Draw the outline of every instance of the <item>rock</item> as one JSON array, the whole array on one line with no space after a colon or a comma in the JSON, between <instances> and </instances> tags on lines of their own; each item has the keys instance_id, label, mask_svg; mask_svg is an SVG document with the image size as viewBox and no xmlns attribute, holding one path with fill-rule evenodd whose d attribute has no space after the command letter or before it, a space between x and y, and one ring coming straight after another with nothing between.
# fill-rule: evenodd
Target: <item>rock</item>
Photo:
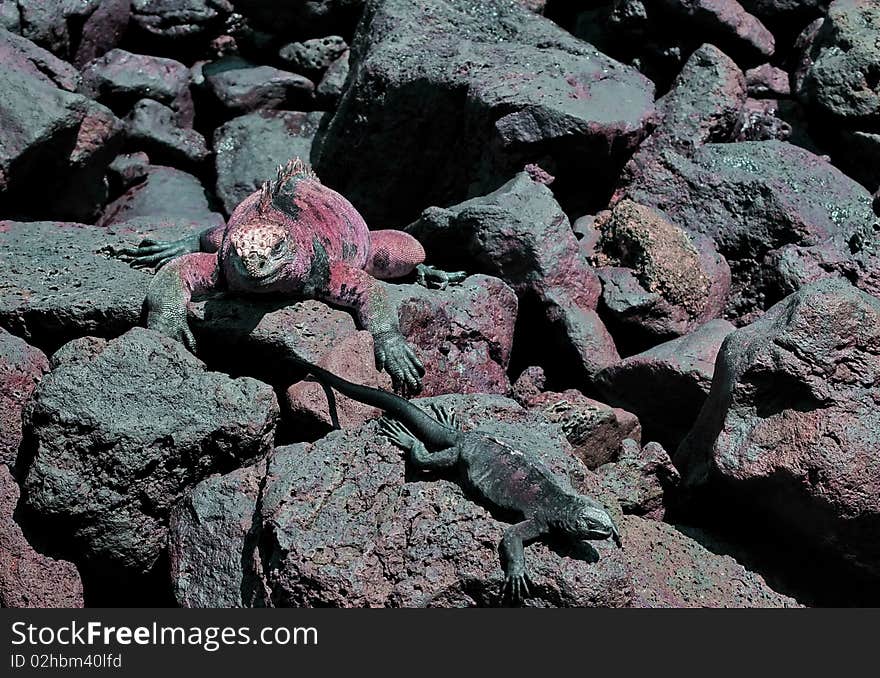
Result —
<instances>
[{"instance_id":1,"label":"rock","mask_svg":"<svg viewBox=\"0 0 880 678\"><path fill-rule=\"evenodd\" d=\"M25 414L25 444L20 458L32 460L21 468L24 505L31 520L68 538L58 549L92 572L143 574L152 571L165 547L169 512L184 491L212 473L230 471L271 450L279 406L270 386L248 378L233 379L223 374L207 372L204 365L177 342L150 330L135 328L111 342L87 337L67 344L53 356L53 368L37 388Z\"/></svg>"},{"instance_id":2,"label":"rock","mask_svg":"<svg viewBox=\"0 0 880 678\"><path fill-rule=\"evenodd\" d=\"M222 28L223 24L233 11L229 0L131 0L131 20L134 31L144 41L150 43L153 47L173 51L183 51L190 46L206 43Z\"/></svg>"},{"instance_id":3,"label":"rock","mask_svg":"<svg viewBox=\"0 0 880 678\"><path fill-rule=\"evenodd\" d=\"M597 470L605 486L616 496L624 513L637 515L653 520L663 520L668 502L665 495L676 488L680 480L679 474L673 465L669 456L658 442L649 442L643 447L637 440L629 439L622 440L620 447L620 454L616 461L602 465Z\"/></svg>"},{"instance_id":4,"label":"rock","mask_svg":"<svg viewBox=\"0 0 880 678\"><path fill-rule=\"evenodd\" d=\"M788 97L791 93L789 81L789 76L787 72L770 64L763 64L757 67L747 70L745 74L749 95L753 97Z\"/></svg>"},{"instance_id":5,"label":"rock","mask_svg":"<svg viewBox=\"0 0 880 678\"><path fill-rule=\"evenodd\" d=\"M537 306L536 314L548 328L547 336L542 336L541 357L560 351L577 366L577 377L588 378L598 370L619 360L613 342L595 312L600 290L598 279L583 259L567 218L547 186L533 181L526 172L521 173L494 192L448 208L429 207L407 230L423 243L433 263L443 266L468 269L496 276L508 283L519 295L521 302Z\"/></svg>"},{"instance_id":6,"label":"rock","mask_svg":"<svg viewBox=\"0 0 880 678\"><path fill-rule=\"evenodd\" d=\"M633 412L647 432L645 438L659 441L674 450L694 424L710 390L717 355L724 338L736 328L728 321L719 319L709 322L684 336L656 346L642 353L628 357L619 363L604 369L597 377L599 391L607 402Z\"/></svg>"},{"instance_id":7,"label":"rock","mask_svg":"<svg viewBox=\"0 0 880 678\"><path fill-rule=\"evenodd\" d=\"M348 51L348 46L343 38L335 35L290 43L280 49L279 56L285 66L294 72L302 74L311 79L317 81L338 58Z\"/></svg>"},{"instance_id":8,"label":"rock","mask_svg":"<svg viewBox=\"0 0 880 678\"><path fill-rule=\"evenodd\" d=\"M29 345L23 340L0 328L0 467L4 464L11 468L14 467L22 435L21 410L39 381L49 369L48 360L43 352Z\"/></svg>"},{"instance_id":9,"label":"rock","mask_svg":"<svg viewBox=\"0 0 880 678\"><path fill-rule=\"evenodd\" d=\"M235 10L245 16L255 27L274 34L287 36L294 35L300 38L312 38L324 36L341 29L346 36L352 32L360 16L365 0L305 0L296 2L278 3L273 0L232 0Z\"/></svg>"},{"instance_id":10,"label":"rock","mask_svg":"<svg viewBox=\"0 0 880 678\"><path fill-rule=\"evenodd\" d=\"M409 222L429 205L447 205L494 190L527 164L536 163L556 177L578 177L553 185L557 192L598 198L627 154L643 139L653 118L653 84L634 70L611 60L542 17L514 3L498 0L476 3L455 3L448 0L428 4L411 0L374 0L367 4L359 32L352 45L352 74L336 111L317 140L312 160L325 182L348 197L369 222L392 228Z\"/></svg>"},{"instance_id":11,"label":"rock","mask_svg":"<svg viewBox=\"0 0 880 678\"><path fill-rule=\"evenodd\" d=\"M803 91L806 78L813 64L813 46L820 30L826 18L821 17L814 20L801 31L796 40L793 47L794 54L791 75L791 93L798 95Z\"/></svg>"},{"instance_id":12,"label":"rock","mask_svg":"<svg viewBox=\"0 0 880 678\"><path fill-rule=\"evenodd\" d=\"M880 300L863 293L842 280L832 279L808 285L770 309L760 320L727 336L719 354L710 395L694 427L673 458L687 486L693 490L710 483L709 496L731 510L753 510L782 540L808 548L822 550L876 578L880 573L880 472L877 465L877 450L880 445L880 411L876 385L880 368L877 346L880 341Z\"/></svg>"},{"instance_id":13,"label":"rock","mask_svg":"<svg viewBox=\"0 0 880 678\"><path fill-rule=\"evenodd\" d=\"M660 211L623 199L612 210L600 214L592 225L600 232L595 248L597 252L591 260L603 282L603 299L607 311L614 320L613 326L620 327L630 345L646 341L651 344L667 338L684 335L694 328L720 315L725 307L730 286L730 269L723 257L716 252L712 243L705 238L692 237Z\"/></svg>"},{"instance_id":14,"label":"rock","mask_svg":"<svg viewBox=\"0 0 880 678\"><path fill-rule=\"evenodd\" d=\"M314 90L314 84L307 77L268 66L256 66L238 57L226 57L203 66L202 70L205 80L205 86L212 98L212 104L217 110L216 115L221 118L227 118L257 110L281 108L291 110L300 110L311 107Z\"/></svg>"},{"instance_id":15,"label":"rock","mask_svg":"<svg viewBox=\"0 0 880 678\"><path fill-rule=\"evenodd\" d=\"M574 454L590 469L595 469L603 464L616 460L625 439L641 440L641 426L636 416L622 409L614 408L587 397L574 388L561 393L545 392L529 396L519 401L526 408L537 411L548 421L559 424ZM516 382L522 388L522 375Z\"/></svg>"},{"instance_id":16,"label":"rock","mask_svg":"<svg viewBox=\"0 0 880 678\"><path fill-rule=\"evenodd\" d=\"M263 607L270 593L265 587L257 540L260 525L256 509L259 494L266 470L265 461L224 474L211 475L186 492L170 513L168 542L171 580L177 605L187 608L218 608Z\"/></svg>"},{"instance_id":17,"label":"rock","mask_svg":"<svg viewBox=\"0 0 880 678\"><path fill-rule=\"evenodd\" d=\"M120 115L125 115L130 112L136 103L146 98L168 105L176 112L178 125L191 128L194 115L193 103L189 88L191 76L188 68L176 60L154 56L131 53L121 49L114 49L85 65L83 71L82 93L103 103Z\"/></svg>"},{"instance_id":18,"label":"rock","mask_svg":"<svg viewBox=\"0 0 880 678\"><path fill-rule=\"evenodd\" d=\"M422 396L446 393L493 393L506 394L511 387L506 373L513 343L518 306L516 294L499 279L483 275L468 276L461 285L449 287L444 291L430 290L418 285L388 285L390 299L397 309L401 332L414 347L426 370L422 383Z\"/></svg>"},{"instance_id":19,"label":"rock","mask_svg":"<svg viewBox=\"0 0 880 678\"><path fill-rule=\"evenodd\" d=\"M791 124L782 118L783 114L780 110L779 102L774 99L753 99L749 98L743 109L739 124L733 137L732 141L785 141L791 139L793 144L804 147L801 141L793 138L793 128Z\"/></svg>"},{"instance_id":20,"label":"rock","mask_svg":"<svg viewBox=\"0 0 880 678\"><path fill-rule=\"evenodd\" d=\"M45 79L20 70L3 68L0 72L0 118L3 122L4 142L0 148L0 211L7 217L34 219L53 218L88 220L93 219L106 197L106 186L103 176L105 168L116 154L121 143L122 123L106 108L79 95L58 88ZM51 200L34 198L34 196L52 196Z\"/></svg>"},{"instance_id":21,"label":"rock","mask_svg":"<svg viewBox=\"0 0 880 678\"><path fill-rule=\"evenodd\" d=\"M316 102L319 106L332 110L337 106L349 74L349 51L347 50L329 66L320 82L316 85Z\"/></svg>"},{"instance_id":22,"label":"rock","mask_svg":"<svg viewBox=\"0 0 880 678\"><path fill-rule=\"evenodd\" d=\"M82 26L80 38L75 51L72 55L72 61L78 68L82 68L85 64L109 51L119 44L126 32L131 14L131 0L101 0L94 12L91 13Z\"/></svg>"},{"instance_id":23,"label":"rock","mask_svg":"<svg viewBox=\"0 0 880 678\"><path fill-rule=\"evenodd\" d=\"M323 114L318 112L307 113L284 111L259 111L235 118L215 130L213 146L216 153L215 160L217 181L216 190L226 213L230 214L240 202L258 188L265 181L274 177L278 166L297 156L308 160L313 138Z\"/></svg>"},{"instance_id":24,"label":"rock","mask_svg":"<svg viewBox=\"0 0 880 678\"><path fill-rule=\"evenodd\" d=\"M639 203L657 207L692 235L703 235L713 240L718 251L728 260L732 273L732 287L726 317L744 323L802 284L823 277L842 275L867 288L873 285L871 256L877 242L870 193L819 157L785 142L766 141L703 145L688 159L668 149L654 156L652 162L629 175L615 198L628 197Z\"/></svg>"},{"instance_id":25,"label":"rock","mask_svg":"<svg viewBox=\"0 0 880 678\"><path fill-rule=\"evenodd\" d=\"M82 0L71 2L47 2L43 0L16 0L19 9L21 35L63 59L69 60L76 50L77 32L87 19L99 6L101 0Z\"/></svg>"},{"instance_id":26,"label":"rock","mask_svg":"<svg viewBox=\"0 0 880 678\"><path fill-rule=\"evenodd\" d=\"M107 177L111 196L116 198L134 185L146 179L149 174L150 164L149 156L142 152L118 155L107 167Z\"/></svg>"},{"instance_id":27,"label":"rock","mask_svg":"<svg viewBox=\"0 0 880 678\"><path fill-rule=\"evenodd\" d=\"M880 133L856 130L852 131L839 129L831 132L830 137L834 141L832 159L836 165L871 191L875 191L880 185Z\"/></svg>"},{"instance_id":28,"label":"rock","mask_svg":"<svg viewBox=\"0 0 880 678\"><path fill-rule=\"evenodd\" d=\"M87 335L110 337L120 334L138 324L150 275L102 252L107 247L132 246L148 235L171 240L189 232L184 224L148 220L144 223L127 222L106 228L74 223L0 221L0 279L5 283L0 289L0 326L50 354L68 340Z\"/></svg>"},{"instance_id":29,"label":"rock","mask_svg":"<svg viewBox=\"0 0 880 678\"><path fill-rule=\"evenodd\" d=\"M197 178L187 173L170 167L160 166L150 166L145 180L129 189L126 193L108 205L98 223L99 226L108 226L141 217L187 220L195 227L202 229L224 223L224 219L219 213L212 211L204 188Z\"/></svg>"},{"instance_id":30,"label":"rock","mask_svg":"<svg viewBox=\"0 0 880 678\"><path fill-rule=\"evenodd\" d=\"M21 29L20 20L20 12L16 0L0 0L0 27L6 30L16 33L20 33Z\"/></svg>"},{"instance_id":31,"label":"rock","mask_svg":"<svg viewBox=\"0 0 880 678\"><path fill-rule=\"evenodd\" d=\"M71 92L76 90L79 86L81 79L79 72L69 64L29 40L9 31L0 29L0 54L4 67L18 71Z\"/></svg>"},{"instance_id":32,"label":"rock","mask_svg":"<svg viewBox=\"0 0 880 678\"><path fill-rule=\"evenodd\" d=\"M170 108L152 99L143 99L136 104L126 119L127 144L130 149L139 149L147 152L152 161L158 164L177 166L186 169L198 170L207 160L210 154L203 136L192 128L179 127L175 120L175 112Z\"/></svg>"},{"instance_id":33,"label":"rock","mask_svg":"<svg viewBox=\"0 0 880 678\"><path fill-rule=\"evenodd\" d=\"M542 368L538 366L531 366L524 369L516 379L512 387L512 398L522 405L526 407L529 400L538 396L542 393L546 385L546 377Z\"/></svg>"},{"instance_id":34,"label":"rock","mask_svg":"<svg viewBox=\"0 0 880 678\"><path fill-rule=\"evenodd\" d=\"M19 488L8 469L0 463L0 608L84 608L82 581L75 566L70 562L52 559L37 552L28 542L20 527L13 517L19 497Z\"/></svg>"}]
</instances>

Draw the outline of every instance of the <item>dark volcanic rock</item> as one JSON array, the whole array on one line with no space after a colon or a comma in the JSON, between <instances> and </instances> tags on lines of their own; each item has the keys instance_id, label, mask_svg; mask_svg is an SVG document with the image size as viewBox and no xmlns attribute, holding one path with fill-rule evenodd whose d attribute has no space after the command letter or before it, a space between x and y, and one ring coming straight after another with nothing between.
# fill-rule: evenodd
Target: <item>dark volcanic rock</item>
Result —
<instances>
[{"instance_id":1,"label":"dark volcanic rock","mask_svg":"<svg viewBox=\"0 0 880 678\"><path fill-rule=\"evenodd\" d=\"M235 207L265 181L274 178L277 168L297 156L307 161L310 155L312 141L323 113L317 112L308 113L284 111L260 111L235 118L215 130L213 146L216 154L217 193L227 214L231 214Z\"/></svg>"},{"instance_id":2,"label":"dark volcanic rock","mask_svg":"<svg viewBox=\"0 0 880 678\"><path fill-rule=\"evenodd\" d=\"M877 242L870 193L816 155L784 142L769 141L704 145L689 159L667 148L654 156L650 163L635 169L617 195L664 210L675 222L690 233L710 237L731 266L733 282L727 313L731 319L747 320L749 314L763 310L804 283L824 277L842 275L869 290L876 285L872 256Z\"/></svg>"},{"instance_id":3,"label":"dark volcanic rock","mask_svg":"<svg viewBox=\"0 0 880 678\"><path fill-rule=\"evenodd\" d=\"M187 492L170 512L168 542L171 578L176 603L184 608L227 608L264 606L268 597L263 578L257 541L260 518L256 511L258 497L265 474L265 461L222 475L211 475Z\"/></svg>"},{"instance_id":4,"label":"dark volcanic rock","mask_svg":"<svg viewBox=\"0 0 880 678\"><path fill-rule=\"evenodd\" d=\"M734 506L755 511L788 542L822 549L876 577L880 576L880 432L880 400L876 386L880 372L880 301L839 280L828 280L806 286L769 310L760 320L727 336L719 354L712 389L698 421L673 457L690 489L709 483L709 496L732 511Z\"/></svg>"},{"instance_id":5,"label":"dark volcanic rock","mask_svg":"<svg viewBox=\"0 0 880 678\"><path fill-rule=\"evenodd\" d=\"M146 179L149 173L150 165L149 157L143 152L118 155L110 164L107 169L107 176L111 197L117 197L136 184Z\"/></svg>"},{"instance_id":6,"label":"dark volcanic rock","mask_svg":"<svg viewBox=\"0 0 880 678\"><path fill-rule=\"evenodd\" d=\"M304 76L268 66L256 66L238 57L230 56L205 65L202 69L206 88L212 97L212 103L218 110L217 116L227 118L261 109L278 109L298 110L311 107L314 91L314 83Z\"/></svg>"},{"instance_id":7,"label":"dark volcanic rock","mask_svg":"<svg viewBox=\"0 0 880 678\"><path fill-rule=\"evenodd\" d=\"M406 223L429 205L446 205L495 189L527 164L536 163L554 176L577 177L568 187L559 182L554 189L603 199L618 166L646 134L653 115L653 85L636 71L614 61L518 4L500 0L472 3L375 0L368 3L352 49L350 82L312 157L319 173L329 185L345 194L371 223L392 227Z\"/></svg>"},{"instance_id":8,"label":"dark volcanic rock","mask_svg":"<svg viewBox=\"0 0 880 678\"><path fill-rule=\"evenodd\" d=\"M178 126L175 112L170 108L152 99L143 99L136 104L126 119L126 142L129 149L146 151L153 163L168 165L198 170L208 158L210 154L203 136L193 129Z\"/></svg>"},{"instance_id":9,"label":"dark volcanic rock","mask_svg":"<svg viewBox=\"0 0 880 678\"><path fill-rule=\"evenodd\" d=\"M19 488L8 469L0 463L0 608L80 608L84 607L82 582L75 566L70 562L53 559L36 552L28 542L13 517L19 497Z\"/></svg>"},{"instance_id":10,"label":"dark volcanic rock","mask_svg":"<svg viewBox=\"0 0 880 678\"><path fill-rule=\"evenodd\" d=\"M791 94L788 72L767 63L746 71L745 75L749 95L755 97L787 97Z\"/></svg>"},{"instance_id":11,"label":"dark volcanic rock","mask_svg":"<svg viewBox=\"0 0 880 678\"><path fill-rule=\"evenodd\" d=\"M739 124L733 137L732 141L769 141L774 140L785 141L791 139L794 144L803 147L809 147L812 151L814 144L810 141L806 145L802 139L793 136L794 130L791 124L787 121L782 119L783 114L780 108L778 99L755 99L749 98L742 112Z\"/></svg>"},{"instance_id":12,"label":"dark volcanic rock","mask_svg":"<svg viewBox=\"0 0 880 678\"><path fill-rule=\"evenodd\" d=\"M116 46L125 34L131 14L131 0L100 0L98 7L88 17L82 27L79 42L72 57L73 63L80 68L93 59L100 56Z\"/></svg>"},{"instance_id":13,"label":"dark volcanic rock","mask_svg":"<svg viewBox=\"0 0 880 678\"><path fill-rule=\"evenodd\" d=\"M348 51L348 46L343 38L339 36L326 36L326 37L310 39L303 42L296 42L283 46L279 52L279 56L286 66L295 73L300 73L314 80L319 78L342 54Z\"/></svg>"},{"instance_id":14,"label":"dark volcanic rock","mask_svg":"<svg viewBox=\"0 0 880 678\"><path fill-rule=\"evenodd\" d=\"M300 0L280 3L275 0L231 0L236 10L248 18L256 28L275 34L300 38L313 38L323 36L341 30L346 36L352 31L360 15L365 0Z\"/></svg>"},{"instance_id":15,"label":"dark volcanic rock","mask_svg":"<svg viewBox=\"0 0 880 678\"><path fill-rule=\"evenodd\" d=\"M67 344L53 356L53 369L38 386L25 414L26 440L19 460L31 458L23 467L23 502L31 519L68 537L58 550L94 571L145 573L153 568L165 546L169 511L186 489L216 471L227 472L271 449L279 407L270 386L248 378L233 379L218 373L206 372L204 365L177 342L149 330L135 328L111 342L88 337Z\"/></svg>"},{"instance_id":16,"label":"dark volcanic rock","mask_svg":"<svg viewBox=\"0 0 880 678\"><path fill-rule=\"evenodd\" d=\"M102 102L121 115L127 114L137 102L145 98L153 99L169 106L176 112L179 125L192 126L194 116L192 99L189 88L191 76L190 71L184 64L172 59L132 53L121 49L115 49L84 65L81 92Z\"/></svg>"},{"instance_id":17,"label":"dark volcanic rock","mask_svg":"<svg viewBox=\"0 0 880 678\"><path fill-rule=\"evenodd\" d=\"M75 91L79 85L81 80L79 72L68 63L60 59L47 50L21 36L0 28L0 57L5 68L22 72L68 91Z\"/></svg>"},{"instance_id":18,"label":"dark volcanic rock","mask_svg":"<svg viewBox=\"0 0 880 678\"><path fill-rule=\"evenodd\" d=\"M9 216L29 218L58 218L88 221L93 218L106 197L106 186L103 176L106 166L117 153L121 142L122 123L105 107L77 94L60 89L46 79L21 70L2 68L0 72L0 117L3 129L3 143L0 147L0 213Z\"/></svg>"},{"instance_id":19,"label":"dark volcanic rock","mask_svg":"<svg viewBox=\"0 0 880 678\"><path fill-rule=\"evenodd\" d=\"M316 85L316 103L320 108L335 109L341 96L349 74L349 52L347 51L329 66L321 81Z\"/></svg>"},{"instance_id":20,"label":"dark volcanic rock","mask_svg":"<svg viewBox=\"0 0 880 678\"><path fill-rule=\"evenodd\" d=\"M76 50L77 34L85 22L86 18L98 8L101 0L88 0L47 2L46 0L16 0L20 15L20 31L23 36L66 60L70 60Z\"/></svg>"},{"instance_id":21,"label":"dark volcanic rock","mask_svg":"<svg viewBox=\"0 0 880 678\"><path fill-rule=\"evenodd\" d=\"M172 51L181 50L193 44L207 43L222 27L224 22L232 12L232 6L228 0L131 0L131 18L133 26L141 36L149 40L153 47L159 47Z\"/></svg>"},{"instance_id":22,"label":"dark volcanic rock","mask_svg":"<svg viewBox=\"0 0 880 678\"><path fill-rule=\"evenodd\" d=\"M100 251L108 246L132 246L148 235L162 239L175 239L193 231L185 225L151 218L144 223L130 222L107 228L71 223L45 222L0 222L0 279L5 283L0 289L0 326L48 352L52 352L65 342L84 335L115 336L138 324L150 276L144 270L136 270Z\"/></svg>"},{"instance_id":23,"label":"dark volcanic rock","mask_svg":"<svg viewBox=\"0 0 880 678\"><path fill-rule=\"evenodd\" d=\"M43 352L29 345L23 340L0 328L0 465L14 466L22 434L22 409L39 381L49 368L48 360Z\"/></svg>"},{"instance_id":24,"label":"dark volcanic rock","mask_svg":"<svg viewBox=\"0 0 880 678\"><path fill-rule=\"evenodd\" d=\"M524 303L537 304L543 321L550 329L540 349L546 353L562 350L574 360L580 376L589 377L601 368L619 360L614 344L595 311L600 291L598 278L583 259L567 218L547 186L533 181L526 172L521 172L513 179L493 193L447 208L431 207L406 229L424 244L432 262L445 266L463 267L499 277L512 286Z\"/></svg>"},{"instance_id":25,"label":"dark volcanic rock","mask_svg":"<svg viewBox=\"0 0 880 678\"><path fill-rule=\"evenodd\" d=\"M170 167L160 166L151 166L144 181L133 186L123 195L108 205L98 224L104 226L116 224L140 217L149 217L159 219L189 220L195 227L207 228L224 222L222 215L211 210L205 190L197 178L187 173Z\"/></svg>"},{"instance_id":26,"label":"dark volcanic rock","mask_svg":"<svg viewBox=\"0 0 880 678\"><path fill-rule=\"evenodd\" d=\"M672 449L676 448L695 422L710 390L716 356L725 337L736 328L730 323L721 319L711 321L682 337L656 346L642 353L631 356L599 373L597 380L600 392L607 401L633 412L645 428L649 439L661 441Z\"/></svg>"},{"instance_id":27,"label":"dark volcanic rock","mask_svg":"<svg viewBox=\"0 0 880 678\"><path fill-rule=\"evenodd\" d=\"M621 445L620 454L616 461L601 466L597 470L604 486L610 490L618 500L624 513L638 515L653 520L660 520L664 518L668 501L665 496L679 484L680 477L669 456L658 442L649 442L643 447L637 440L625 439Z\"/></svg>"}]
</instances>

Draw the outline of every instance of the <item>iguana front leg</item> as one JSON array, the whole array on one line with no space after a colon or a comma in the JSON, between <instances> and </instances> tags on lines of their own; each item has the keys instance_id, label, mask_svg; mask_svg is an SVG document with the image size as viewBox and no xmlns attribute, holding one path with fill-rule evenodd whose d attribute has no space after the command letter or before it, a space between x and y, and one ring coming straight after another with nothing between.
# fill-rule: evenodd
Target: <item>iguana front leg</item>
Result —
<instances>
[{"instance_id":1,"label":"iguana front leg","mask_svg":"<svg viewBox=\"0 0 880 678\"><path fill-rule=\"evenodd\" d=\"M187 306L193 295L202 294L217 288L219 271L216 254L197 253L186 255L173 261L158 272L150 283L146 299L147 313L146 325L183 343L190 351L195 352L195 340L187 321Z\"/></svg>"},{"instance_id":2,"label":"iguana front leg","mask_svg":"<svg viewBox=\"0 0 880 678\"><path fill-rule=\"evenodd\" d=\"M316 296L326 301L354 310L362 327L372 333L377 366L389 373L396 389L404 388L414 392L419 390L424 367L411 347L407 343L400 332L396 312L392 307L386 291L382 284L365 271L342 262L334 262L330 264L329 281L326 290L316 289Z\"/></svg>"},{"instance_id":3,"label":"iguana front leg","mask_svg":"<svg viewBox=\"0 0 880 678\"><path fill-rule=\"evenodd\" d=\"M510 527L505 532L500 545L505 571L505 579L502 591L502 599L508 595L512 603L517 604L525 597L530 595L529 587L531 581L525 569L524 542L536 539L546 532L546 524L534 518L530 518Z\"/></svg>"},{"instance_id":4,"label":"iguana front leg","mask_svg":"<svg viewBox=\"0 0 880 678\"><path fill-rule=\"evenodd\" d=\"M452 447L434 452L429 452L423 443L414 436L401 422L383 417L380 421L380 433L400 448L409 453L410 461L416 468L426 470L441 470L450 468L456 465L459 455L457 447Z\"/></svg>"},{"instance_id":5,"label":"iguana front leg","mask_svg":"<svg viewBox=\"0 0 880 678\"><path fill-rule=\"evenodd\" d=\"M147 268L154 267L158 269L174 259L188 254L201 252L210 253L218 251L226 225L220 225L195 234L189 235L175 241L158 241L147 237L136 248L123 248L112 252L115 256L136 268Z\"/></svg>"}]
</instances>

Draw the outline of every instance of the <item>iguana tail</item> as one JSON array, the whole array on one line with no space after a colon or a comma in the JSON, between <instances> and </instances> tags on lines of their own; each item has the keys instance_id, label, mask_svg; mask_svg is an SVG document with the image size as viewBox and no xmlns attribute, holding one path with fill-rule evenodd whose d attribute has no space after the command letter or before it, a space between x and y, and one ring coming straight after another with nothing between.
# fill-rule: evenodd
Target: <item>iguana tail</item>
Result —
<instances>
[{"instance_id":1,"label":"iguana tail","mask_svg":"<svg viewBox=\"0 0 880 678\"><path fill-rule=\"evenodd\" d=\"M441 423L412 403L405 399L385 390L360 385L346 380L297 356L292 356L293 362L303 367L319 381L330 386L342 394L357 401L386 411L406 425L429 449L444 449L456 445L460 432ZM330 402L331 409L335 411L335 404Z\"/></svg>"}]
</instances>

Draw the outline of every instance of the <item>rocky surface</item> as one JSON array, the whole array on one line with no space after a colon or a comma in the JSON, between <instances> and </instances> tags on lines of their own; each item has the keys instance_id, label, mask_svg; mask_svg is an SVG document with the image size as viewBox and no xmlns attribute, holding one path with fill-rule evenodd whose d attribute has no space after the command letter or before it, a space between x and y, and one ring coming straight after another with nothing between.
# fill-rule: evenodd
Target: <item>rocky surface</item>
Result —
<instances>
[{"instance_id":1,"label":"rocky surface","mask_svg":"<svg viewBox=\"0 0 880 678\"><path fill-rule=\"evenodd\" d=\"M210 155L204 137L194 129L178 127L175 121L175 112L170 108L150 99L143 99L135 105L126 120L127 143L129 148L147 152L152 162L161 165L169 165L198 171L201 165L207 161Z\"/></svg>"},{"instance_id":2,"label":"rocky surface","mask_svg":"<svg viewBox=\"0 0 880 678\"><path fill-rule=\"evenodd\" d=\"M309 106L314 93L314 83L304 76L268 66L257 66L237 57L228 57L205 65L202 70L206 87L212 96L213 101L218 110L218 116L228 118L261 109L278 109L299 110L304 106Z\"/></svg>"},{"instance_id":3,"label":"rocky surface","mask_svg":"<svg viewBox=\"0 0 880 678\"><path fill-rule=\"evenodd\" d=\"M0 466L14 467L22 437L22 409L42 377L49 369L49 362L44 353L17 337L0 328Z\"/></svg>"},{"instance_id":4,"label":"rocky surface","mask_svg":"<svg viewBox=\"0 0 880 678\"><path fill-rule=\"evenodd\" d=\"M616 496L624 513L642 516L654 520L661 520L665 517L666 507L669 502L667 495L674 491L680 481L680 477L668 454L660 444L652 441L643 446L636 440L628 438L621 442L619 454L615 460L597 468L597 472L600 476L604 486Z\"/></svg>"}]
</instances>

